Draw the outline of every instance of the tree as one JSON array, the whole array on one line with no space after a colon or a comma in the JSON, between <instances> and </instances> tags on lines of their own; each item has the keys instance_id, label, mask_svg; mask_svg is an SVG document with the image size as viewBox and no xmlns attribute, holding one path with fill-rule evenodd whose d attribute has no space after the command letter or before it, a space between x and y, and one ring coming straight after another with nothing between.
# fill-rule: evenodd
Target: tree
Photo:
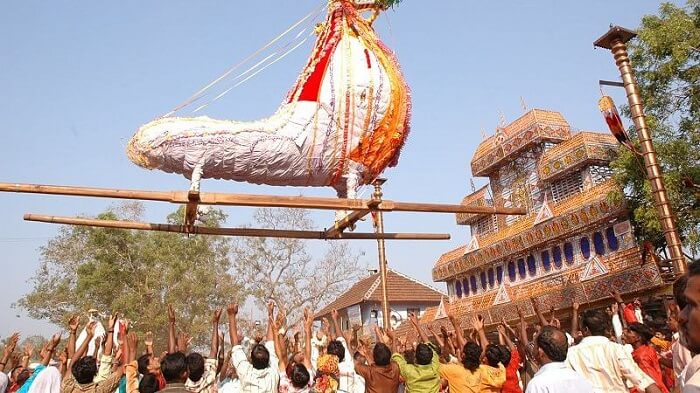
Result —
<instances>
[{"instance_id":1,"label":"tree","mask_svg":"<svg viewBox=\"0 0 700 393\"><path fill-rule=\"evenodd\" d=\"M92 308L105 312L116 311L123 313L140 332L152 331L160 348L166 348L164 341L167 337L167 304L172 304L178 313L178 327L191 334L195 344L207 342L210 331L210 321L212 309L222 307L233 299L243 295L238 280L230 274L231 266L229 257L230 239L212 236L191 236L169 233L69 226L61 228L58 235L41 248L42 261L38 270L30 281L34 289L19 301L19 305L27 310L31 317L64 325L72 314L82 314ZM143 206L137 202L109 209L96 218L101 219L139 219L143 213ZM219 210L210 210L201 219L206 226L219 226L227 217ZM168 216L168 223L182 224L184 206Z\"/></svg>"},{"instance_id":2,"label":"tree","mask_svg":"<svg viewBox=\"0 0 700 393\"><path fill-rule=\"evenodd\" d=\"M346 242L329 242L324 255L319 259L313 258L307 247L307 242L297 239L257 238L242 238L235 241L232 250L236 272L243 280L246 289L260 306L272 298L280 308L286 311L291 325L299 321L304 307L308 306L315 310L332 301L360 277L359 255L354 252ZM258 209L253 216L256 226L274 229L312 230L314 225L308 211L300 209Z\"/></svg>"},{"instance_id":3,"label":"tree","mask_svg":"<svg viewBox=\"0 0 700 393\"><path fill-rule=\"evenodd\" d=\"M645 105L646 115L664 175L664 180L684 245L694 253L700 251L700 204L692 191L683 187L683 180L688 177L696 183L700 182L700 61L700 0L689 0L684 8L670 3L660 5L659 15L648 15L642 19L637 39L630 44L631 58ZM618 180L624 187L636 229L638 239L651 241L659 249L666 245L653 201L650 185L646 177L642 160L625 149L621 149L620 155L612 164ZM632 127L629 134L636 143L636 133ZM629 117L629 108L624 108L623 112Z\"/></svg>"}]
</instances>

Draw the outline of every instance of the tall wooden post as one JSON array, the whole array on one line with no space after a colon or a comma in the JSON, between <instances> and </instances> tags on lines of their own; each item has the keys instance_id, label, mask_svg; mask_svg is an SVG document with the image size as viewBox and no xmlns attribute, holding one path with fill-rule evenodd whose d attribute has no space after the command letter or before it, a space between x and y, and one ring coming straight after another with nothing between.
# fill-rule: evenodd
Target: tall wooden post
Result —
<instances>
[{"instance_id":1,"label":"tall wooden post","mask_svg":"<svg viewBox=\"0 0 700 393\"><path fill-rule=\"evenodd\" d=\"M388 299L387 280L388 271L386 256L384 239L377 239L378 245L378 250L379 268L381 280L382 298L383 322L383 326L385 329L390 327L390 308ZM374 187L373 200L376 202L381 202L383 195L382 186L386 181L386 179L378 178L372 183ZM376 211L374 218L374 228L376 233L379 234L384 233L383 216L382 211Z\"/></svg>"},{"instance_id":2,"label":"tall wooden post","mask_svg":"<svg viewBox=\"0 0 700 393\"><path fill-rule=\"evenodd\" d=\"M636 79L633 71L627 49L626 42L637 36L635 32L616 26L611 26L610 30L593 44L596 46L610 50L619 69L627 95L633 122L637 131L638 137L640 143L647 176L650 182L655 205L671 257L675 274L680 275L685 274L687 268L680 238L663 181L662 173L644 114L643 104Z\"/></svg>"}]
</instances>

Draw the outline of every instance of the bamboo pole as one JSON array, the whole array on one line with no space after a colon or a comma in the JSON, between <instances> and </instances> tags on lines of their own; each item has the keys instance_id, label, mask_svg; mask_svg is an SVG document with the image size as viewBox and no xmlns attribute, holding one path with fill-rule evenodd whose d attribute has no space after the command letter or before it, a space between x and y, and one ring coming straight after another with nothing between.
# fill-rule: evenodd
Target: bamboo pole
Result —
<instances>
[{"instance_id":1,"label":"bamboo pole","mask_svg":"<svg viewBox=\"0 0 700 393\"><path fill-rule=\"evenodd\" d=\"M297 196L275 196L244 194L214 193L199 193L199 205L210 205L260 207L300 208L328 210L355 210L415 212L450 213L483 214L526 215L525 208L511 208L427 203L397 202L385 200L373 207L371 199L347 199ZM185 191L158 191L128 190L62 186L25 184L0 183L0 192L8 192L91 197L101 197L122 199L156 201L184 204L190 203L189 194Z\"/></svg>"},{"instance_id":2,"label":"bamboo pole","mask_svg":"<svg viewBox=\"0 0 700 393\"><path fill-rule=\"evenodd\" d=\"M379 268L381 280L381 287L383 314L383 328L387 329L391 328L390 323L390 308L388 296L387 280L388 276L388 264L386 258L386 253L384 239L377 237L378 247ZM374 187L373 200L378 201L382 201L383 193L381 188L386 180L378 177L373 183ZM375 216L375 233L379 235L384 234L383 211L378 211Z\"/></svg>"},{"instance_id":3,"label":"bamboo pole","mask_svg":"<svg viewBox=\"0 0 700 393\"><path fill-rule=\"evenodd\" d=\"M217 228L193 226L190 232L185 225L162 224L113 220L100 220L96 219L29 214L25 214L23 220L48 223L121 229L145 230L178 233L227 236L248 237L292 238L303 239L328 240L374 240L378 239L397 240L450 240L450 234L418 233L387 233L383 234L367 233L343 233L336 237L327 237L324 231L281 230L246 228Z\"/></svg>"},{"instance_id":4,"label":"bamboo pole","mask_svg":"<svg viewBox=\"0 0 700 393\"><path fill-rule=\"evenodd\" d=\"M682 245L664 182L663 175L646 121L642 99L627 50L626 42L637 36L635 32L616 26L611 26L610 30L602 37L595 42L594 46L602 47L611 51L620 72L627 95L631 114L637 133L644 161L646 174L651 186L654 202L665 239L670 252L675 274L684 275L687 269L686 259L683 253Z\"/></svg>"}]
</instances>

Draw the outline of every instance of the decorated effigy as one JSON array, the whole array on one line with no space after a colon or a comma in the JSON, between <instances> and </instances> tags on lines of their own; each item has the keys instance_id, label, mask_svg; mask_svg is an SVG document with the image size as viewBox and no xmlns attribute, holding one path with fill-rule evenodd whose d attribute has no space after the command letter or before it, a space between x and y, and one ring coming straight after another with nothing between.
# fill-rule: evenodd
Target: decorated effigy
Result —
<instances>
[{"instance_id":1,"label":"decorated effigy","mask_svg":"<svg viewBox=\"0 0 700 393\"><path fill-rule=\"evenodd\" d=\"M210 118L206 116L190 117L165 116L141 126L128 144L127 154L134 163L145 168L181 174L190 179L192 190L198 190L200 179L213 178L280 186L329 186L335 189L339 197L353 198L358 187L370 183L387 168L398 163L399 155L408 135L411 107L410 92L395 56L381 41L371 25L379 12L393 5L397 1L377 0L329 0L327 20L316 28L317 39L310 57L298 78L275 113L259 121L243 122ZM372 13L367 20L364 13Z\"/></svg>"}]
</instances>

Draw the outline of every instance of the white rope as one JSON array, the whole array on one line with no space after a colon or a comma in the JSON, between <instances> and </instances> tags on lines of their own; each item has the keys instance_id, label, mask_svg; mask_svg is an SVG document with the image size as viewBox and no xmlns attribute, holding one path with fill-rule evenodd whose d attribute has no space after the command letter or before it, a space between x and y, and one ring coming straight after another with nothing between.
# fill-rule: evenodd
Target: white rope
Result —
<instances>
[{"instance_id":1,"label":"white rope","mask_svg":"<svg viewBox=\"0 0 700 393\"><path fill-rule=\"evenodd\" d=\"M311 12L295 23L282 33L269 42L261 48L256 51L237 64L231 67L227 70L219 77L208 84L192 95L184 102L176 107L172 110L161 117L168 117L201 98L204 93L222 80L226 78L237 69L251 60L270 47L307 20L320 13L325 7L325 2L322 5Z\"/></svg>"},{"instance_id":2,"label":"white rope","mask_svg":"<svg viewBox=\"0 0 700 393\"><path fill-rule=\"evenodd\" d=\"M218 100L235 88L241 85L269 67L281 60L294 51L306 42L314 33L313 32L310 34L296 45L281 55L276 59L258 70L244 79L238 82L218 95L208 102L200 106L192 111L193 114L205 108L211 104ZM269 56L268 58L274 55ZM245 72L249 72L249 70Z\"/></svg>"}]
</instances>

